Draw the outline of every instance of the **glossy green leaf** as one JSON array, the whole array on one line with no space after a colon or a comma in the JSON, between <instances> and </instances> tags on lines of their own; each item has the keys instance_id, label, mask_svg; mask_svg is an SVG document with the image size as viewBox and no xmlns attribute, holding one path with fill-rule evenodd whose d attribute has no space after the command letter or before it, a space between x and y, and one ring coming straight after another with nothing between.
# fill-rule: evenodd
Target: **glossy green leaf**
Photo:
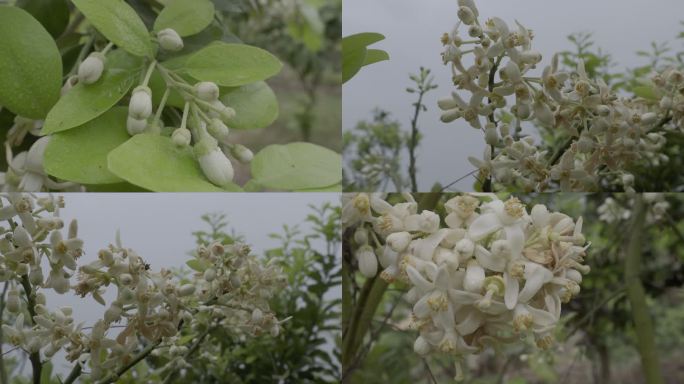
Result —
<instances>
[{"instance_id":1,"label":"glossy green leaf","mask_svg":"<svg viewBox=\"0 0 684 384\"><path fill-rule=\"evenodd\" d=\"M239 86L267 79L277 74L282 69L282 63L274 56L261 48L240 44L216 43L204 48L193 54L187 61L185 65L185 71L193 77L201 81L212 81L223 86Z\"/></svg>"},{"instance_id":2,"label":"glossy green leaf","mask_svg":"<svg viewBox=\"0 0 684 384\"><path fill-rule=\"evenodd\" d=\"M59 37L68 25L70 14L66 0L19 0L16 5L24 9L40 22L51 35L55 38Z\"/></svg>"},{"instance_id":3,"label":"glossy green leaf","mask_svg":"<svg viewBox=\"0 0 684 384\"><path fill-rule=\"evenodd\" d=\"M382 61L386 61L390 59L389 55L386 51L375 49L368 49L366 55L363 65L364 66L370 65Z\"/></svg>"},{"instance_id":4,"label":"glossy green leaf","mask_svg":"<svg viewBox=\"0 0 684 384\"><path fill-rule=\"evenodd\" d=\"M205 178L190 148L180 148L174 145L169 137L150 134L141 134L133 137L125 143L108 154L108 166L110 171L121 178L131 183L152 191L161 192L205 192L238 191L241 189L235 184L225 189L215 186Z\"/></svg>"},{"instance_id":5,"label":"glossy green leaf","mask_svg":"<svg viewBox=\"0 0 684 384\"><path fill-rule=\"evenodd\" d=\"M214 7L213 3L207 0L170 0L160 13L155 22L153 30L158 31L168 28L173 28L181 37L197 34L207 27L212 22L214 15Z\"/></svg>"},{"instance_id":6,"label":"glossy green leaf","mask_svg":"<svg viewBox=\"0 0 684 384\"><path fill-rule=\"evenodd\" d=\"M312 189L330 186L341 182L341 156L330 149L309 143L298 142L284 145L269 145L256 154L251 164L251 172L256 182L267 188L282 190L293 190Z\"/></svg>"},{"instance_id":7,"label":"glossy green leaf","mask_svg":"<svg viewBox=\"0 0 684 384\"><path fill-rule=\"evenodd\" d=\"M186 262L186 265L190 268L198 272L203 272L211 266L210 262L200 259L191 259Z\"/></svg>"},{"instance_id":8,"label":"glossy green leaf","mask_svg":"<svg viewBox=\"0 0 684 384\"><path fill-rule=\"evenodd\" d=\"M368 55L368 51L367 47L372 44L382 40L385 38L382 34L367 32L352 35L342 38L342 67L343 83L352 78L366 63L366 56ZM374 53L370 54L377 57L378 53Z\"/></svg>"},{"instance_id":9,"label":"glossy green leaf","mask_svg":"<svg viewBox=\"0 0 684 384\"><path fill-rule=\"evenodd\" d=\"M107 156L109 152L131 138L126 129L127 107L117 107L112 109L95 119L79 127L53 135L46 149L44 157L44 166L47 173L58 178L85 184L110 184L124 181L107 170Z\"/></svg>"},{"instance_id":10,"label":"glossy green leaf","mask_svg":"<svg viewBox=\"0 0 684 384\"><path fill-rule=\"evenodd\" d=\"M267 127L275 121L279 112L279 108L278 101L274 92L265 82L261 81L236 88L222 88L220 98L223 103L233 108L236 112L236 116L228 121L229 127L237 129L254 129Z\"/></svg>"},{"instance_id":11,"label":"glossy green leaf","mask_svg":"<svg viewBox=\"0 0 684 384\"><path fill-rule=\"evenodd\" d=\"M127 4L122 0L72 0L76 6L95 27L102 34L116 45L134 55L139 56L153 56L153 47L149 33L143 22L132 7Z\"/></svg>"},{"instance_id":12,"label":"glossy green leaf","mask_svg":"<svg viewBox=\"0 0 684 384\"><path fill-rule=\"evenodd\" d=\"M27 12L19 8L7 6L0 6L0 104L17 114L28 118L43 119L58 100L61 87L62 69L62 61L57 47L53 39L43 26Z\"/></svg>"},{"instance_id":13,"label":"glossy green leaf","mask_svg":"<svg viewBox=\"0 0 684 384\"><path fill-rule=\"evenodd\" d=\"M142 59L132 56L121 50L115 50L108 55L106 69L101 78L96 83L87 85L83 84L77 84L61 98L47 116L42 130L43 134L59 132L79 126L97 117L111 108L125 95L138 80L142 67Z\"/></svg>"}]
</instances>

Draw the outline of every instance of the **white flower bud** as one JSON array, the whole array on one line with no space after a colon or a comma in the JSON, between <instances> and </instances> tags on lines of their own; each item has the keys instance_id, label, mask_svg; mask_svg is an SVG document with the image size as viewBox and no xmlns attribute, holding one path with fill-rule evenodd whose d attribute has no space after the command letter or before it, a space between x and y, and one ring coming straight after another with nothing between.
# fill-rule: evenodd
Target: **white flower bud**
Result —
<instances>
[{"instance_id":1,"label":"white flower bud","mask_svg":"<svg viewBox=\"0 0 684 384\"><path fill-rule=\"evenodd\" d=\"M105 56L98 52L93 52L79 65L78 72L78 79L80 83L87 84L92 84L98 81L103 73L105 62Z\"/></svg>"},{"instance_id":2,"label":"white flower bud","mask_svg":"<svg viewBox=\"0 0 684 384\"><path fill-rule=\"evenodd\" d=\"M601 116L605 116L603 117L610 115L611 111L610 107L609 107L605 105L598 105L596 108L597 113Z\"/></svg>"},{"instance_id":3,"label":"white flower bud","mask_svg":"<svg viewBox=\"0 0 684 384\"><path fill-rule=\"evenodd\" d=\"M194 85L195 91L198 98L205 101L212 102L217 100L219 96L220 91L218 86L212 82L200 82Z\"/></svg>"},{"instance_id":4,"label":"white flower bud","mask_svg":"<svg viewBox=\"0 0 684 384\"><path fill-rule=\"evenodd\" d=\"M249 149L243 145L239 144L235 144L235 145L231 147L231 153L236 159L242 163L250 163L253 158L253 152Z\"/></svg>"},{"instance_id":5,"label":"white flower bud","mask_svg":"<svg viewBox=\"0 0 684 384\"><path fill-rule=\"evenodd\" d=\"M447 123L452 122L462 117L462 111L459 109L451 109L453 110L448 110L441 114L440 119L442 122Z\"/></svg>"},{"instance_id":6,"label":"white flower bud","mask_svg":"<svg viewBox=\"0 0 684 384\"><path fill-rule=\"evenodd\" d=\"M275 323L270 329L270 334L272 337L276 337L279 335L280 331L280 327L278 323Z\"/></svg>"},{"instance_id":7,"label":"white flower bud","mask_svg":"<svg viewBox=\"0 0 684 384\"><path fill-rule=\"evenodd\" d=\"M213 281L216 277L216 270L213 268L209 268L204 272L203 276L204 280L208 281L209 282Z\"/></svg>"},{"instance_id":8,"label":"white flower bud","mask_svg":"<svg viewBox=\"0 0 684 384\"><path fill-rule=\"evenodd\" d=\"M148 123L146 118L142 119L137 119L131 116L127 116L127 129L128 133L132 136L143 133L147 127Z\"/></svg>"},{"instance_id":9,"label":"white flower bud","mask_svg":"<svg viewBox=\"0 0 684 384\"><path fill-rule=\"evenodd\" d=\"M149 87L145 86L137 86L133 91L130 101L128 114L132 117L139 120L145 119L149 117L152 113L152 106L151 91Z\"/></svg>"},{"instance_id":10,"label":"white flower bud","mask_svg":"<svg viewBox=\"0 0 684 384\"><path fill-rule=\"evenodd\" d=\"M41 304L45 305L46 303L46 298L44 293L40 292L37 292L35 296L35 301L37 304Z\"/></svg>"},{"instance_id":11,"label":"white flower bud","mask_svg":"<svg viewBox=\"0 0 684 384\"><path fill-rule=\"evenodd\" d=\"M536 51L526 51L520 54L520 62L530 65L534 65L542 61L542 54Z\"/></svg>"},{"instance_id":12,"label":"white flower bud","mask_svg":"<svg viewBox=\"0 0 684 384\"><path fill-rule=\"evenodd\" d=\"M414 345L414 351L419 355L424 356L428 354L431 350L432 349L429 343L421 336L420 336L415 340Z\"/></svg>"},{"instance_id":13,"label":"white flower bud","mask_svg":"<svg viewBox=\"0 0 684 384\"><path fill-rule=\"evenodd\" d=\"M224 105L220 100L215 100L211 103L214 108L208 113L210 117L217 117L225 121L232 119L236 114L234 109Z\"/></svg>"},{"instance_id":14,"label":"white flower bud","mask_svg":"<svg viewBox=\"0 0 684 384\"><path fill-rule=\"evenodd\" d=\"M377 273L377 266L378 264L376 256L371 246L366 245L358 249L356 253L356 257L358 261L359 270L364 276L370 278L374 277Z\"/></svg>"},{"instance_id":15,"label":"white flower bud","mask_svg":"<svg viewBox=\"0 0 684 384\"><path fill-rule=\"evenodd\" d=\"M255 308L252 313L251 319L253 323L258 324L259 324L262 322L263 318L263 313L259 308Z\"/></svg>"},{"instance_id":16,"label":"white flower bud","mask_svg":"<svg viewBox=\"0 0 684 384\"><path fill-rule=\"evenodd\" d=\"M221 119L217 118L212 118L207 127L210 134L218 140L221 141L227 141L229 133L229 129Z\"/></svg>"},{"instance_id":17,"label":"white flower bud","mask_svg":"<svg viewBox=\"0 0 684 384\"><path fill-rule=\"evenodd\" d=\"M354 234L354 240L357 245L364 245L368 244L368 231L367 229L363 227L358 227L360 228L357 228Z\"/></svg>"},{"instance_id":18,"label":"white flower bud","mask_svg":"<svg viewBox=\"0 0 684 384\"><path fill-rule=\"evenodd\" d=\"M29 280L31 284L35 286L39 286L43 284L44 278L42 270L40 267L36 267L31 269L29 273Z\"/></svg>"},{"instance_id":19,"label":"white flower bud","mask_svg":"<svg viewBox=\"0 0 684 384\"><path fill-rule=\"evenodd\" d=\"M470 8L465 6L461 6L458 10L457 15L460 20L466 25L470 25L474 23L476 18L473 12Z\"/></svg>"},{"instance_id":20,"label":"white flower bud","mask_svg":"<svg viewBox=\"0 0 684 384\"><path fill-rule=\"evenodd\" d=\"M664 96L660 101L659 106L660 104L660 108L664 109L668 109L672 108L673 103L672 98L668 97L669 96Z\"/></svg>"},{"instance_id":21,"label":"white flower bud","mask_svg":"<svg viewBox=\"0 0 684 384\"><path fill-rule=\"evenodd\" d=\"M19 263L21 264L18 264L15 270L16 273L21 276L25 275L29 273L29 267L28 265L24 263Z\"/></svg>"},{"instance_id":22,"label":"white flower bud","mask_svg":"<svg viewBox=\"0 0 684 384\"><path fill-rule=\"evenodd\" d=\"M493 124L487 124L486 128L485 129L485 141L488 145L492 145L493 146L499 143L499 138L496 126Z\"/></svg>"},{"instance_id":23,"label":"white flower bud","mask_svg":"<svg viewBox=\"0 0 684 384\"><path fill-rule=\"evenodd\" d=\"M210 143L203 141L194 146L197 154L199 163L202 170L207 179L214 184L220 186L225 185L232 182L234 174L233 166L231 162L215 143Z\"/></svg>"},{"instance_id":24,"label":"white flower bud","mask_svg":"<svg viewBox=\"0 0 684 384\"><path fill-rule=\"evenodd\" d=\"M642 115L641 116L641 120L642 124L646 125L650 125L656 122L658 118L657 114L653 112L649 112Z\"/></svg>"},{"instance_id":25,"label":"white flower bud","mask_svg":"<svg viewBox=\"0 0 684 384\"><path fill-rule=\"evenodd\" d=\"M133 278L130 274L126 273L122 273L124 274L119 275L119 279L122 285L129 285L133 282Z\"/></svg>"},{"instance_id":26,"label":"white flower bud","mask_svg":"<svg viewBox=\"0 0 684 384\"><path fill-rule=\"evenodd\" d=\"M397 252L401 252L408 248L409 243L411 242L412 238L411 234L408 232L396 232L398 233L393 233L387 236L386 240L386 244L388 244L393 251Z\"/></svg>"},{"instance_id":27,"label":"white flower bud","mask_svg":"<svg viewBox=\"0 0 684 384\"><path fill-rule=\"evenodd\" d=\"M176 31L170 28L166 28L158 32L157 37L160 45L162 49L170 51L178 51L182 49L184 45L182 39Z\"/></svg>"},{"instance_id":28,"label":"white flower bud","mask_svg":"<svg viewBox=\"0 0 684 384\"><path fill-rule=\"evenodd\" d=\"M21 308L21 304L19 294L19 292L15 289L14 288L9 291L8 292L6 301L7 309L9 312L13 313L17 313L19 312Z\"/></svg>"},{"instance_id":29,"label":"white flower bud","mask_svg":"<svg viewBox=\"0 0 684 384\"><path fill-rule=\"evenodd\" d=\"M475 247L475 243L471 240L466 238L459 240L455 247L455 250L459 252L460 256L461 256L467 259L473 255Z\"/></svg>"},{"instance_id":30,"label":"white flower bud","mask_svg":"<svg viewBox=\"0 0 684 384\"><path fill-rule=\"evenodd\" d=\"M627 188L628 187L633 187L634 183L634 175L628 173L624 173L621 178L623 186Z\"/></svg>"},{"instance_id":31,"label":"white flower bud","mask_svg":"<svg viewBox=\"0 0 684 384\"><path fill-rule=\"evenodd\" d=\"M177 146L182 147L190 145L192 136L190 131L186 128L178 128L173 131L172 138L173 143Z\"/></svg>"},{"instance_id":32,"label":"white flower bud","mask_svg":"<svg viewBox=\"0 0 684 384\"><path fill-rule=\"evenodd\" d=\"M192 284L183 284L178 290L178 296L183 297L191 295L195 292L195 286Z\"/></svg>"},{"instance_id":33,"label":"white flower bud","mask_svg":"<svg viewBox=\"0 0 684 384\"><path fill-rule=\"evenodd\" d=\"M22 226L17 226L13 233L13 238L14 242L18 247L23 248L27 248L33 246L30 235L26 229Z\"/></svg>"}]
</instances>

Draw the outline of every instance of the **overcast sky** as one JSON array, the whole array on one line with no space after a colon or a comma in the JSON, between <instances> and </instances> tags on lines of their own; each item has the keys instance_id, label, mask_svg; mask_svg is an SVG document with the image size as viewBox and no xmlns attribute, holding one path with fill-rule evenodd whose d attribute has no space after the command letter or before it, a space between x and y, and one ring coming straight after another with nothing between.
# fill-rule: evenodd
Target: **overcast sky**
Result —
<instances>
[{"instance_id":1,"label":"overcast sky","mask_svg":"<svg viewBox=\"0 0 684 384\"><path fill-rule=\"evenodd\" d=\"M125 247L133 249L156 271L163 267L182 267L189 258L187 252L194 249L195 242L191 232L208 228L199 217L206 213L219 212L226 213L230 228L243 235L255 255L262 255L265 250L281 246L278 241L269 237L270 233L282 233L282 224L298 225L304 234L312 228L303 222L306 216L312 212L307 205L320 206L327 202L339 205L339 195L330 193L135 193L119 194L97 193L64 193L65 207L59 212L66 225L76 217L79 225L79 237L83 239L85 254L78 264L83 265L96 259L99 250L114 242L116 231L120 229L122 242ZM102 316L106 308L97 303L89 296L83 299L72 294L59 295L48 289L46 293L49 309L67 305L73 307L76 322L85 322L88 327ZM70 369L60 352L55 361L60 372L65 372ZM110 289L106 297L115 297L115 290Z\"/></svg>"},{"instance_id":2,"label":"overcast sky","mask_svg":"<svg viewBox=\"0 0 684 384\"><path fill-rule=\"evenodd\" d=\"M429 189L436 182L446 184L475 169L467 161L468 156L482 157L484 142L480 132L459 121L448 125L440 122L436 101L451 93L449 69L442 64L440 54L442 48L439 40L442 33L450 31L457 21L457 0L344 0L343 13L343 36L361 32L380 32L387 39L370 47L387 50L392 60L366 67L343 87L343 129L352 129L359 120L371 118L371 110L377 106L389 111L407 130L414 96L403 91L409 84L408 73L416 73L420 66L431 68L440 87L427 95L425 101L429 109L421 118L420 128L424 138L418 151L418 181L421 192ZM682 43L673 39L681 29L679 21L684 19L684 0L584 0L562 1L538 0L476 0L482 19L499 16L510 24L517 20L535 33L534 48L543 54L544 59L538 71L546 65L554 52L570 49L566 36L571 33L583 31L593 32L598 45L611 54L620 67L631 67L648 64L634 54L635 50L648 50L651 41L672 41L671 47L683 49ZM471 190L473 179L469 178L455 186L462 190Z\"/></svg>"}]
</instances>

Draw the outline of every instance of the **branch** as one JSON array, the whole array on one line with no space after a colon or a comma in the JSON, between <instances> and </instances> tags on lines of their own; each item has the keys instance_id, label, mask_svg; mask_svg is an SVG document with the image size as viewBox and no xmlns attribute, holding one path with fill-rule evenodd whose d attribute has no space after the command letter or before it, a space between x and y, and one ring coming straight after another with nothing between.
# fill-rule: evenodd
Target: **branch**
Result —
<instances>
[{"instance_id":1,"label":"branch","mask_svg":"<svg viewBox=\"0 0 684 384\"><path fill-rule=\"evenodd\" d=\"M7 376L4 363L2 347L2 341L4 341L4 338L2 330L2 318L4 313L5 305L5 296L7 291L9 287L9 281L6 281L3 290L2 294L0 297L0 382L4 384L8 383Z\"/></svg>"},{"instance_id":2,"label":"branch","mask_svg":"<svg viewBox=\"0 0 684 384\"><path fill-rule=\"evenodd\" d=\"M186 360L194 353L195 353L204 339L214 328L214 326L209 326L203 333L199 335L197 339L184 355L183 359ZM163 382L163 384L168 384L174 376L173 375L173 370L171 370L166 377Z\"/></svg>"},{"instance_id":3,"label":"branch","mask_svg":"<svg viewBox=\"0 0 684 384\"><path fill-rule=\"evenodd\" d=\"M25 292L27 299L27 308L29 312L30 318L30 322L35 325L34 320L35 315L36 317L35 306L35 298L27 275L26 274L21 277L21 284ZM38 351L30 354L29 357L32 366L33 376L33 384L40 384L42 369L42 364L40 360L40 354Z\"/></svg>"},{"instance_id":4,"label":"branch","mask_svg":"<svg viewBox=\"0 0 684 384\"><path fill-rule=\"evenodd\" d=\"M627 297L630 302L632 316L637 337L637 343L645 378L648 384L665 384L660 369L659 359L654 340L655 336L644 289L639 275L641 264L641 249L646 209L641 195L635 196L634 217L631 228L631 238L629 242L625 263L624 277L626 285Z\"/></svg>"},{"instance_id":5,"label":"branch","mask_svg":"<svg viewBox=\"0 0 684 384\"><path fill-rule=\"evenodd\" d=\"M116 372L109 375L97 383L100 384L105 384L112 383L117 380L126 372L148 356L161 342L161 337L160 339L150 344L146 347L126 365L118 369Z\"/></svg>"}]
</instances>

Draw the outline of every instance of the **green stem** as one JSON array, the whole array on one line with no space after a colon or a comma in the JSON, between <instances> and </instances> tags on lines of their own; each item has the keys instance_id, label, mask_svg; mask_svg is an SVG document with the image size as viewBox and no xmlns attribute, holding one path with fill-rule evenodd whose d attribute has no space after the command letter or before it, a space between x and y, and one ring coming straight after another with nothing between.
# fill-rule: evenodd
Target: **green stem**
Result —
<instances>
[{"instance_id":1,"label":"green stem","mask_svg":"<svg viewBox=\"0 0 684 384\"><path fill-rule=\"evenodd\" d=\"M35 298L27 275L23 275L21 278L21 283L25 292L27 300L27 308L29 312L31 324L35 324L34 321L34 317L36 316L35 307ZM29 355L29 358L32 366L33 376L33 384L40 384L41 375L42 371L42 363L40 360L40 352L34 352Z\"/></svg>"},{"instance_id":2,"label":"green stem","mask_svg":"<svg viewBox=\"0 0 684 384\"><path fill-rule=\"evenodd\" d=\"M0 340L4 340L2 329L2 317L4 313L5 305L5 296L7 291L9 287L9 281L6 281L3 290L2 294L0 297ZM8 383L3 356L2 345L0 341L0 383L4 384Z\"/></svg>"},{"instance_id":3,"label":"green stem","mask_svg":"<svg viewBox=\"0 0 684 384\"><path fill-rule=\"evenodd\" d=\"M146 74L143 81L141 85L143 86L147 86L151 77L152 74L156 66L157 62L155 59L149 66L147 70Z\"/></svg>"},{"instance_id":4,"label":"green stem","mask_svg":"<svg viewBox=\"0 0 684 384\"><path fill-rule=\"evenodd\" d=\"M418 192L416 177L416 161L415 150L417 146L418 138L418 128L417 124L420 111L422 104L422 100L425 92L422 88L420 91L418 100L415 104L415 108L413 117L411 121L411 136L409 146L409 157L410 155L409 173L412 187L411 191L415 193Z\"/></svg>"},{"instance_id":5,"label":"green stem","mask_svg":"<svg viewBox=\"0 0 684 384\"><path fill-rule=\"evenodd\" d=\"M126 372L148 356L161 342L161 338L159 340L150 344L146 347L127 364L106 377L97 383L99 384L105 384L112 383L116 381Z\"/></svg>"},{"instance_id":6,"label":"green stem","mask_svg":"<svg viewBox=\"0 0 684 384\"><path fill-rule=\"evenodd\" d=\"M636 195L631 230L631 238L629 242L625 262L624 278L625 280L627 297L630 303L633 321L637 338L637 343L645 378L647 384L663 384L664 382L660 369L659 360L654 340L655 336L644 289L640 277L642 239L644 228L646 211L642 195Z\"/></svg>"}]
</instances>

